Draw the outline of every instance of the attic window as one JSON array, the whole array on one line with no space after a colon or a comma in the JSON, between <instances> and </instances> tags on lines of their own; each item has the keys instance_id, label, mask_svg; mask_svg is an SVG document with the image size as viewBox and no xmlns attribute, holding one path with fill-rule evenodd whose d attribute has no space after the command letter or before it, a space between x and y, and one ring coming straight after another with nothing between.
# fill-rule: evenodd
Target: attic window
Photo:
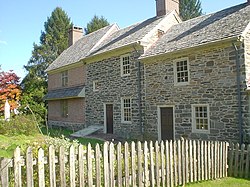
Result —
<instances>
[{"instance_id":1,"label":"attic window","mask_svg":"<svg viewBox=\"0 0 250 187\"><path fill-rule=\"evenodd\" d=\"M158 33L156 34L158 34L158 38L162 37L164 35L164 31L160 29L158 29Z\"/></svg>"}]
</instances>

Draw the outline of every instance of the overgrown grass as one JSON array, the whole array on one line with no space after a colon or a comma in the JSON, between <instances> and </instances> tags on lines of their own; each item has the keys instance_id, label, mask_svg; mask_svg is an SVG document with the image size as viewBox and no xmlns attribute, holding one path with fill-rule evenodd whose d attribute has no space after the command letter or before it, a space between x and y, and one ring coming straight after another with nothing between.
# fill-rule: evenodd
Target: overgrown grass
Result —
<instances>
[{"instance_id":1,"label":"overgrown grass","mask_svg":"<svg viewBox=\"0 0 250 187\"><path fill-rule=\"evenodd\" d=\"M185 186L196 187L249 187L250 185L250 178L249 180L245 179L238 178L226 177L228 178L219 179L211 181L207 181L196 183L188 184Z\"/></svg>"},{"instance_id":2,"label":"overgrown grass","mask_svg":"<svg viewBox=\"0 0 250 187\"><path fill-rule=\"evenodd\" d=\"M63 129L49 129L43 128L39 129L36 122L33 120L32 116L21 115L16 117L10 120L12 121L7 122L3 120L0 121L0 158L3 157L9 158L13 157L14 150L18 145L23 153L24 153L28 146L30 146L37 150L39 147L46 148L51 144L56 144L56 146L63 146L67 147L72 143L75 145L83 144L86 145L91 142L92 147L98 143L103 145L103 141L94 139L86 138L81 138L73 139L69 136L74 132L69 130Z\"/></svg>"}]
</instances>

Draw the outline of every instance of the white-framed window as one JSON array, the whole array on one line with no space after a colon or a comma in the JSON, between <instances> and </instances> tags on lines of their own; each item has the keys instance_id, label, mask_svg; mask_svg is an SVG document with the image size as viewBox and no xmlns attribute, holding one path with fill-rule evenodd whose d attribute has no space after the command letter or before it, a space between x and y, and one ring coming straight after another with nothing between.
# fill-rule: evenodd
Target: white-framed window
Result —
<instances>
[{"instance_id":1,"label":"white-framed window","mask_svg":"<svg viewBox=\"0 0 250 187\"><path fill-rule=\"evenodd\" d=\"M130 56L128 55L124 55L120 57L121 67L121 76L125 76L130 75L131 70L130 67Z\"/></svg>"},{"instance_id":2,"label":"white-framed window","mask_svg":"<svg viewBox=\"0 0 250 187\"><path fill-rule=\"evenodd\" d=\"M98 91L100 88L100 82L98 80L94 80L96 81L93 81L93 91Z\"/></svg>"},{"instance_id":3,"label":"white-framed window","mask_svg":"<svg viewBox=\"0 0 250 187\"><path fill-rule=\"evenodd\" d=\"M197 133L209 133L210 131L210 120L209 109L209 105L207 104L193 104L192 107L192 132Z\"/></svg>"},{"instance_id":4,"label":"white-framed window","mask_svg":"<svg viewBox=\"0 0 250 187\"><path fill-rule=\"evenodd\" d=\"M60 102L61 108L61 115L62 117L67 118L68 116L68 100L61 100L61 104Z\"/></svg>"},{"instance_id":5,"label":"white-framed window","mask_svg":"<svg viewBox=\"0 0 250 187\"><path fill-rule=\"evenodd\" d=\"M180 59L176 59L174 62L174 70L175 78L174 76L175 85L185 85L189 83L190 79L189 66L189 62L188 58L182 58Z\"/></svg>"},{"instance_id":6,"label":"white-framed window","mask_svg":"<svg viewBox=\"0 0 250 187\"><path fill-rule=\"evenodd\" d=\"M121 112L122 122L125 123L131 123L132 119L132 109L131 98L129 97L123 97L125 98L121 98Z\"/></svg>"},{"instance_id":7,"label":"white-framed window","mask_svg":"<svg viewBox=\"0 0 250 187\"><path fill-rule=\"evenodd\" d=\"M66 70L67 71L63 71L61 75L62 85L63 87L68 86L68 71Z\"/></svg>"}]
</instances>

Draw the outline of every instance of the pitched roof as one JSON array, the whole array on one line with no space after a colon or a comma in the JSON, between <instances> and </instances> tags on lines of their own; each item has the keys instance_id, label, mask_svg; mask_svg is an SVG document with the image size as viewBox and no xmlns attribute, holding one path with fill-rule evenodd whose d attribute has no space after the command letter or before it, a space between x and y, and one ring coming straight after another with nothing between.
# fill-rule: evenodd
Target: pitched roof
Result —
<instances>
[{"instance_id":1,"label":"pitched roof","mask_svg":"<svg viewBox=\"0 0 250 187\"><path fill-rule=\"evenodd\" d=\"M173 26L148 50L143 54L141 58L145 58L151 56L167 53L200 45L206 44L212 42L222 40L228 38L240 36L249 23L250 19L250 6L246 3L244 3L218 12L207 15L202 16L183 22Z\"/></svg>"},{"instance_id":2,"label":"pitched roof","mask_svg":"<svg viewBox=\"0 0 250 187\"><path fill-rule=\"evenodd\" d=\"M90 34L84 36L73 45L67 49L48 67L46 71L50 71L64 66L78 62L82 59L102 53L128 45L139 41L164 19L168 15L161 17L155 17L151 18L139 23L130 26L123 29L117 29L107 35L106 33L112 28L115 24L108 26Z\"/></svg>"},{"instance_id":3,"label":"pitched roof","mask_svg":"<svg viewBox=\"0 0 250 187\"><path fill-rule=\"evenodd\" d=\"M111 24L113 25L107 26L87 35L85 35L80 39L73 45L68 48L60 54L56 60L48 67L46 71L50 71L79 61L88 55L96 46L102 39L112 28L116 26L117 28L116 24Z\"/></svg>"},{"instance_id":4,"label":"pitched roof","mask_svg":"<svg viewBox=\"0 0 250 187\"><path fill-rule=\"evenodd\" d=\"M155 17L151 18L139 23L137 23L123 29L121 29L115 32L104 40L90 55L95 55L109 51L140 41L147 34L165 18L167 16L162 16L164 17Z\"/></svg>"}]
</instances>

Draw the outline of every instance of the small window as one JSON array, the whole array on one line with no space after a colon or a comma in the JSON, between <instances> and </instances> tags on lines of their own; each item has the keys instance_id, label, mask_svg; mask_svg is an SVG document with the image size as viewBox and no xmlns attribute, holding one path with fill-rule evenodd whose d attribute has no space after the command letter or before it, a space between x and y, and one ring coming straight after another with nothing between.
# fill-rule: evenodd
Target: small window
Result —
<instances>
[{"instance_id":1,"label":"small window","mask_svg":"<svg viewBox=\"0 0 250 187\"><path fill-rule=\"evenodd\" d=\"M131 98L122 98L122 107L121 105L122 111L122 122L126 123L130 123L132 119L132 111L131 102Z\"/></svg>"},{"instance_id":2,"label":"small window","mask_svg":"<svg viewBox=\"0 0 250 187\"><path fill-rule=\"evenodd\" d=\"M68 100L62 100L61 103L61 116L65 118L69 117L68 116Z\"/></svg>"},{"instance_id":3,"label":"small window","mask_svg":"<svg viewBox=\"0 0 250 187\"><path fill-rule=\"evenodd\" d=\"M209 106L207 105L192 105L192 116L193 132L198 133L209 133L210 127L209 110Z\"/></svg>"},{"instance_id":4,"label":"small window","mask_svg":"<svg viewBox=\"0 0 250 187\"><path fill-rule=\"evenodd\" d=\"M175 71L175 84L178 85L188 84L189 82L190 77L189 76L189 65L188 58L182 58L184 59L179 59L174 62L175 69L174 73Z\"/></svg>"},{"instance_id":5,"label":"small window","mask_svg":"<svg viewBox=\"0 0 250 187\"><path fill-rule=\"evenodd\" d=\"M68 71L64 71L63 73L62 71L62 85L63 87L68 86Z\"/></svg>"},{"instance_id":6,"label":"small window","mask_svg":"<svg viewBox=\"0 0 250 187\"><path fill-rule=\"evenodd\" d=\"M93 81L93 91L98 91L100 88L100 82L98 81Z\"/></svg>"},{"instance_id":7,"label":"small window","mask_svg":"<svg viewBox=\"0 0 250 187\"><path fill-rule=\"evenodd\" d=\"M120 58L121 62L121 76L125 76L130 75L130 70L131 72L130 67L130 56L126 55L127 56L121 56L121 60Z\"/></svg>"}]
</instances>

